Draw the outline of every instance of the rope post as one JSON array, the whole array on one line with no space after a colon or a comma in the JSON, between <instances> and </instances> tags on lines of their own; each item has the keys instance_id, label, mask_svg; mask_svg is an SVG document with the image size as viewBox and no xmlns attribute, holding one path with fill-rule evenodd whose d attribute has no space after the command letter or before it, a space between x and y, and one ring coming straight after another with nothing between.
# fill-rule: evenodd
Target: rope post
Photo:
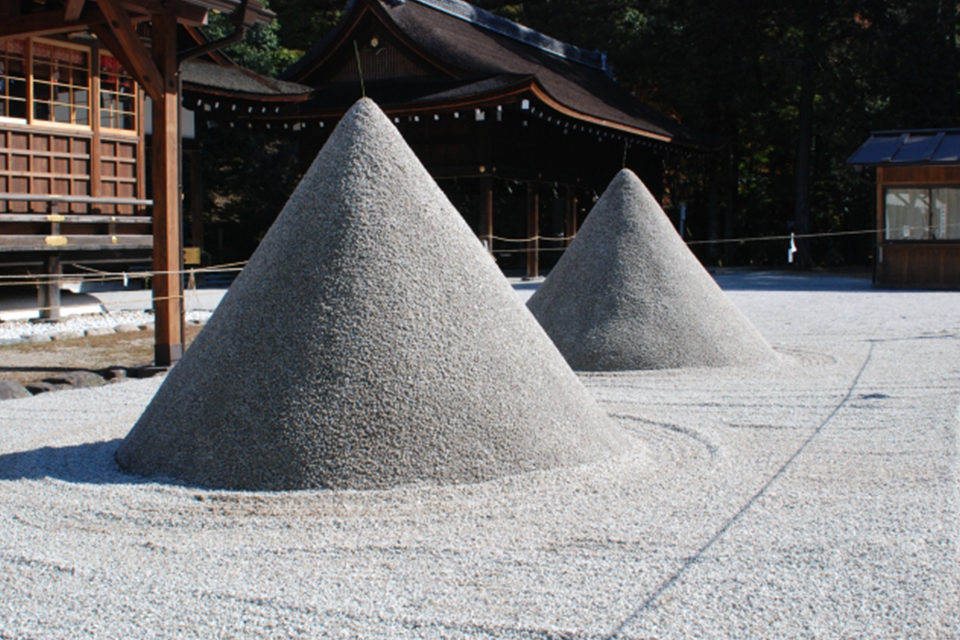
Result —
<instances>
[{"instance_id":1,"label":"rope post","mask_svg":"<svg viewBox=\"0 0 960 640\"><path fill-rule=\"evenodd\" d=\"M577 232L577 219L578 197L571 186L567 186L565 193L565 206L564 213L565 217L564 232L565 237L564 242L565 247L569 246Z\"/></svg>"},{"instance_id":2,"label":"rope post","mask_svg":"<svg viewBox=\"0 0 960 640\"><path fill-rule=\"evenodd\" d=\"M530 239L527 250L526 265L526 274L527 278L535 278L539 276L539 198L536 185L531 182L527 182L527 235Z\"/></svg>"},{"instance_id":3,"label":"rope post","mask_svg":"<svg viewBox=\"0 0 960 640\"><path fill-rule=\"evenodd\" d=\"M484 203L480 221L480 235L485 243L489 253L493 256L493 210L494 206L493 179L487 178L482 180L484 196Z\"/></svg>"},{"instance_id":4,"label":"rope post","mask_svg":"<svg viewBox=\"0 0 960 640\"><path fill-rule=\"evenodd\" d=\"M45 273L44 279L38 286L38 301L40 309L40 318L45 321L59 321L61 317L61 299L60 292L62 272L62 268L59 254L54 253L45 258Z\"/></svg>"}]
</instances>

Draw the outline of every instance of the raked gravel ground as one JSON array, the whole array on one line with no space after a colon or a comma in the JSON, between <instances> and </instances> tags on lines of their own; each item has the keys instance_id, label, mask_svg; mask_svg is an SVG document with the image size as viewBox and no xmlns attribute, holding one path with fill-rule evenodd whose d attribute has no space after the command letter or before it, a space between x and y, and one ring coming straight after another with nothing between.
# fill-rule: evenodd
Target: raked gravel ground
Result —
<instances>
[{"instance_id":1,"label":"raked gravel ground","mask_svg":"<svg viewBox=\"0 0 960 640\"><path fill-rule=\"evenodd\" d=\"M382 491L222 492L144 481L122 474L111 455L160 383L152 379L0 403L0 638L908 638L960 638L960 474L957 433L960 384L960 293L876 292L855 281L759 275L720 277L726 291L780 354L780 364L762 369L695 369L584 375L583 379L602 405L645 446L604 463L528 474L474 485L438 487L422 485Z\"/></svg>"}]
</instances>

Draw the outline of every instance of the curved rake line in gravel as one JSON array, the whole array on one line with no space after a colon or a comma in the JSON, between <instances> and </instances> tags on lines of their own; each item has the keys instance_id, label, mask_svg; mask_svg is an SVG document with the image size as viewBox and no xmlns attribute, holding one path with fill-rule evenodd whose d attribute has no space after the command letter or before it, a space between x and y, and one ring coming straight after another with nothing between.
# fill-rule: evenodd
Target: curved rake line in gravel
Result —
<instances>
[{"instance_id":1,"label":"curved rake line in gravel","mask_svg":"<svg viewBox=\"0 0 960 640\"><path fill-rule=\"evenodd\" d=\"M820 424L780 468L695 554L691 556L678 568L676 572L657 587L651 595L635 610L629 615L608 635L603 637L603 640L617 640L627 627L636 620L655 603L658 598L679 580L688 569L699 561L707 551L725 535L729 529L743 517L752 507L791 466L809 445L847 404L852 398L855 390L872 357L877 342L870 340L869 349L864 361L849 387L845 395Z\"/></svg>"},{"instance_id":2,"label":"curved rake line in gravel","mask_svg":"<svg viewBox=\"0 0 960 640\"><path fill-rule=\"evenodd\" d=\"M676 435L688 438L704 448L711 457L715 457L720 448L695 430L686 428L674 423L652 420L625 413L618 413L610 412L609 414L612 418L622 420L630 420L644 425L656 427L664 430ZM624 425L624 428L631 432L640 433L639 429Z\"/></svg>"}]
</instances>

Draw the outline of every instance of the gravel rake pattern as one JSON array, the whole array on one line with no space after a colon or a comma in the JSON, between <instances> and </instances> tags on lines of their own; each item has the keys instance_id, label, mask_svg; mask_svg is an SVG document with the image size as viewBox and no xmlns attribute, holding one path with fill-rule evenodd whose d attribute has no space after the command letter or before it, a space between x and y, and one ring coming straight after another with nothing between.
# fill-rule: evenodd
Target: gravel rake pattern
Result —
<instances>
[{"instance_id":1,"label":"gravel rake pattern","mask_svg":"<svg viewBox=\"0 0 960 640\"><path fill-rule=\"evenodd\" d=\"M663 582L625 619L603 640L616 640L624 636L625 632L669 589L689 570L701 560L705 555L769 490L774 483L787 471L810 444L830 423L838 413L848 405L873 355L875 343L871 343L868 353L845 395L842 399L790 457L742 507L701 547L691 556L671 575Z\"/></svg>"}]
</instances>

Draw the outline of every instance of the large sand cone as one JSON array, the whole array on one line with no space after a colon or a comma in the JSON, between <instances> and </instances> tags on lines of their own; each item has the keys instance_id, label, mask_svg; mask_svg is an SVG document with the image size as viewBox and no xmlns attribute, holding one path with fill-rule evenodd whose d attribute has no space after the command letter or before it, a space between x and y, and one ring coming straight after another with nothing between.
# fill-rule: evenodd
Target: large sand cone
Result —
<instances>
[{"instance_id":1,"label":"large sand cone","mask_svg":"<svg viewBox=\"0 0 960 640\"><path fill-rule=\"evenodd\" d=\"M344 116L244 270L185 356L172 370L116 454L124 469L143 475L163 475L204 486L242 489L375 488L417 481L459 483L599 459L623 445L622 434L590 396L391 123L371 100L361 100Z\"/></svg>"},{"instance_id":2,"label":"large sand cone","mask_svg":"<svg viewBox=\"0 0 960 640\"><path fill-rule=\"evenodd\" d=\"M590 213L577 236L527 305L573 368L583 370L622 370L757 364L774 360L777 356L749 321L729 300L684 243L652 195L634 173L626 169L619 172Z\"/></svg>"}]
</instances>

